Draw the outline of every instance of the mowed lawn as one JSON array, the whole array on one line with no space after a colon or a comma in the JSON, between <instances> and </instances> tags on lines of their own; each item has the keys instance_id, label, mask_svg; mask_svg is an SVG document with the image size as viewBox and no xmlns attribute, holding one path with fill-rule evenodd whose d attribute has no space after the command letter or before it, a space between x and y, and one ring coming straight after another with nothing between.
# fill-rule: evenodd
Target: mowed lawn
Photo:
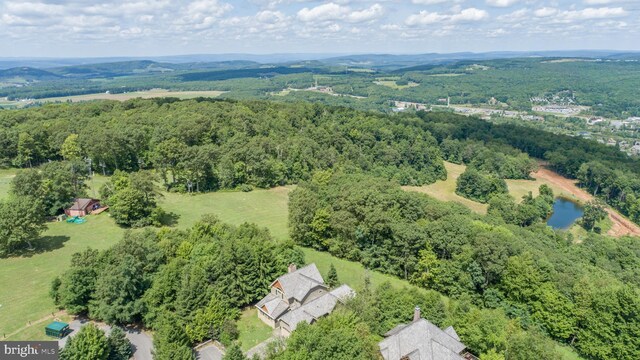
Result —
<instances>
[{"instance_id":1,"label":"mowed lawn","mask_svg":"<svg viewBox=\"0 0 640 360\"><path fill-rule=\"evenodd\" d=\"M249 192L220 192L192 195L165 193L163 198L159 199L159 205L165 210L178 216L177 228L189 228L201 218L203 214L214 214L224 222L237 225L247 222L256 224L269 229L273 237L280 240L288 238L287 218L288 214L288 194L294 187L288 186L286 187L279 187L267 190L256 190Z\"/></svg>"},{"instance_id":2,"label":"mowed lawn","mask_svg":"<svg viewBox=\"0 0 640 360\"><path fill-rule=\"evenodd\" d=\"M9 334L26 325L30 321L38 320L57 310L48 294L51 282L55 277L63 273L69 265L72 254L90 247L97 249L107 249L121 238L123 230L115 225L109 215L103 214L96 216L89 216L86 224L69 224L65 222L50 223L49 228L44 234L38 245L38 249L43 249L43 252L30 253L19 257L13 257L0 259L0 312L0 334Z\"/></svg>"},{"instance_id":3,"label":"mowed lawn","mask_svg":"<svg viewBox=\"0 0 640 360\"><path fill-rule=\"evenodd\" d=\"M11 333L27 325L29 321L41 319L56 310L52 301L48 295L51 281L68 268L72 254L87 248L106 249L121 239L125 230L115 224L107 212L96 216L88 216L86 224L49 223L49 229L44 233L41 241L44 251L23 256L0 259L0 328L0 336ZM276 239L287 239L287 210L288 194L292 187L282 187L274 189L248 192L221 192L196 195L166 194L159 202L163 208L178 215L177 228L186 228L192 225L204 214L211 213L215 214L223 221L238 225L244 222L252 222L269 229ZM97 187L106 181L104 177L96 176L93 187ZM15 338L24 338L24 335L17 334ZM93 191L89 190L91 196Z\"/></svg>"},{"instance_id":4,"label":"mowed lawn","mask_svg":"<svg viewBox=\"0 0 640 360\"><path fill-rule=\"evenodd\" d=\"M399 289L404 287L417 289L420 291L424 291L423 289L410 284L408 281L389 275L374 271L367 271L362 264L338 258L328 253L308 248L301 248L305 255L305 261L308 263L315 263L323 277L326 278L331 264L333 264L338 275L339 282L348 285L357 291L363 288L365 279L368 275L373 288L383 283L388 282L395 288Z\"/></svg>"},{"instance_id":5,"label":"mowed lawn","mask_svg":"<svg viewBox=\"0 0 640 360\"><path fill-rule=\"evenodd\" d=\"M251 306L242 311L240 318L237 323L239 335L238 341L240 342L241 348L245 352L255 346L270 338L274 330L258 318L257 309Z\"/></svg>"}]
</instances>

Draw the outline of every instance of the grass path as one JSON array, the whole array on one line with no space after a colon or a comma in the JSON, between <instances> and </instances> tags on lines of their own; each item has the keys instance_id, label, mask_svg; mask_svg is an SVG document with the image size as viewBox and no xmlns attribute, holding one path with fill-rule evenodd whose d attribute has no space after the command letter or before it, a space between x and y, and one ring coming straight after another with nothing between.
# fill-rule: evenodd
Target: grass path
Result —
<instances>
[{"instance_id":1,"label":"grass path","mask_svg":"<svg viewBox=\"0 0 640 360\"><path fill-rule=\"evenodd\" d=\"M1 200L5 199L8 195L10 184L12 180L15 175L16 171L15 169L0 169L0 200Z\"/></svg>"}]
</instances>

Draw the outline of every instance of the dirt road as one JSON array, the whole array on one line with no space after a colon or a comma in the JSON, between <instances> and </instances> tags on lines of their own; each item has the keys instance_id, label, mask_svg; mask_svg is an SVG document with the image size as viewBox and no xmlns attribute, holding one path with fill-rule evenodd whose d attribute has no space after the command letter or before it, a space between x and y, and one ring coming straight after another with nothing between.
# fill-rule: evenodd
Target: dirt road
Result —
<instances>
[{"instance_id":1,"label":"dirt road","mask_svg":"<svg viewBox=\"0 0 640 360\"><path fill-rule=\"evenodd\" d=\"M573 195L581 201L586 202L593 200L593 196L577 186L574 180L568 179L548 169L541 166L539 170L535 173L533 173L533 177L541 181L547 182ZM612 208L607 207L606 210L613 224L611 229L607 232L609 236L619 237L627 235L636 236L640 236L640 227L620 214Z\"/></svg>"}]
</instances>

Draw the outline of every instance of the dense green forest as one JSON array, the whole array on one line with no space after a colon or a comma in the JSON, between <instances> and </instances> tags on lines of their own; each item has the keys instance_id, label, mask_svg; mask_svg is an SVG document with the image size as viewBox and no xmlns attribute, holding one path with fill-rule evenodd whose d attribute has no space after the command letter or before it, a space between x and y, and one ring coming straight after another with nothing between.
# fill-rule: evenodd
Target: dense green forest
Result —
<instances>
[{"instance_id":1,"label":"dense green forest","mask_svg":"<svg viewBox=\"0 0 640 360\"><path fill-rule=\"evenodd\" d=\"M79 149L79 158L91 158L95 171L135 170L155 167L168 188L185 188L190 181L194 190L209 190L247 185L267 187L292 183L307 179L312 171L338 167L351 167L374 172L405 184L423 184L447 177L437 143L428 132L410 124L390 122L385 116L344 109L330 109L319 105L299 104L293 106L260 102L206 101L134 100L123 103L100 102L78 105L59 105L21 111L5 111L0 113L0 140L4 145L0 158L4 164L25 167L63 158L61 150L66 142Z\"/></svg>"},{"instance_id":2,"label":"dense green forest","mask_svg":"<svg viewBox=\"0 0 640 360\"><path fill-rule=\"evenodd\" d=\"M313 171L335 168L352 168L370 172L405 185L427 184L447 177L442 160L468 164L471 168L500 179L526 179L536 165L529 157L546 160L558 173L580 180L580 184L635 221L640 221L640 183L636 175L640 170L640 163L617 150L597 143L510 124L493 124L476 118L444 113L428 113L388 115L301 103L283 104L255 101L230 101L157 99L120 102L100 101L77 105L51 105L24 111L0 111L0 164L31 167L53 160L74 160L91 159L94 171L105 172L156 169L167 189L178 191L204 191L228 188L272 187L307 180ZM84 166L78 164L73 170L79 173ZM489 197L470 195L486 202Z\"/></svg>"},{"instance_id":3,"label":"dense green forest","mask_svg":"<svg viewBox=\"0 0 640 360\"><path fill-rule=\"evenodd\" d=\"M519 328L542 332L550 337L573 346L583 355L592 359L631 359L639 357L640 313L640 276L640 243L634 238L613 239L592 234L584 243L574 245L571 235L550 230L540 220L524 223L512 220L514 209L494 206L486 217L474 214L461 205L444 204L426 196L404 192L399 186L371 176L336 174L329 178L319 178L301 185L290 195L290 217L291 237L297 243L363 263L366 267L404 278L419 286L437 291L480 308L479 312L496 320L491 326L500 333L512 331L508 318L513 319ZM510 340L492 345L487 337L477 343L470 342L467 336L480 329L469 328L461 318L454 323L462 329L458 332L476 354L485 354L492 349L510 359L519 357L505 350ZM553 197L548 188L541 190L541 204L549 209Z\"/></svg>"}]
</instances>

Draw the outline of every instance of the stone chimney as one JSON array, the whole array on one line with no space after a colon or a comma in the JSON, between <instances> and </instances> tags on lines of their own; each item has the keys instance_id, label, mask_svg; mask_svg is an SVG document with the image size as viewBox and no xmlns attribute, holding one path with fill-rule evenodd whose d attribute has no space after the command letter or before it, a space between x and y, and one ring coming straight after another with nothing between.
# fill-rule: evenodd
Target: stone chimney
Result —
<instances>
[{"instance_id":1,"label":"stone chimney","mask_svg":"<svg viewBox=\"0 0 640 360\"><path fill-rule=\"evenodd\" d=\"M420 307L416 306L414 309L413 323L421 319L421 312Z\"/></svg>"},{"instance_id":2,"label":"stone chimney","mask_svg":"<svg viewBox=\"0 0 640 360\"><path fill-rule=\"evenodd\" d=\"M297 268L296 264L292 263L290 265L289 263L288 269L288 273L292 273L296 271L297 269Z\"/></svg>"}]
</instances>

